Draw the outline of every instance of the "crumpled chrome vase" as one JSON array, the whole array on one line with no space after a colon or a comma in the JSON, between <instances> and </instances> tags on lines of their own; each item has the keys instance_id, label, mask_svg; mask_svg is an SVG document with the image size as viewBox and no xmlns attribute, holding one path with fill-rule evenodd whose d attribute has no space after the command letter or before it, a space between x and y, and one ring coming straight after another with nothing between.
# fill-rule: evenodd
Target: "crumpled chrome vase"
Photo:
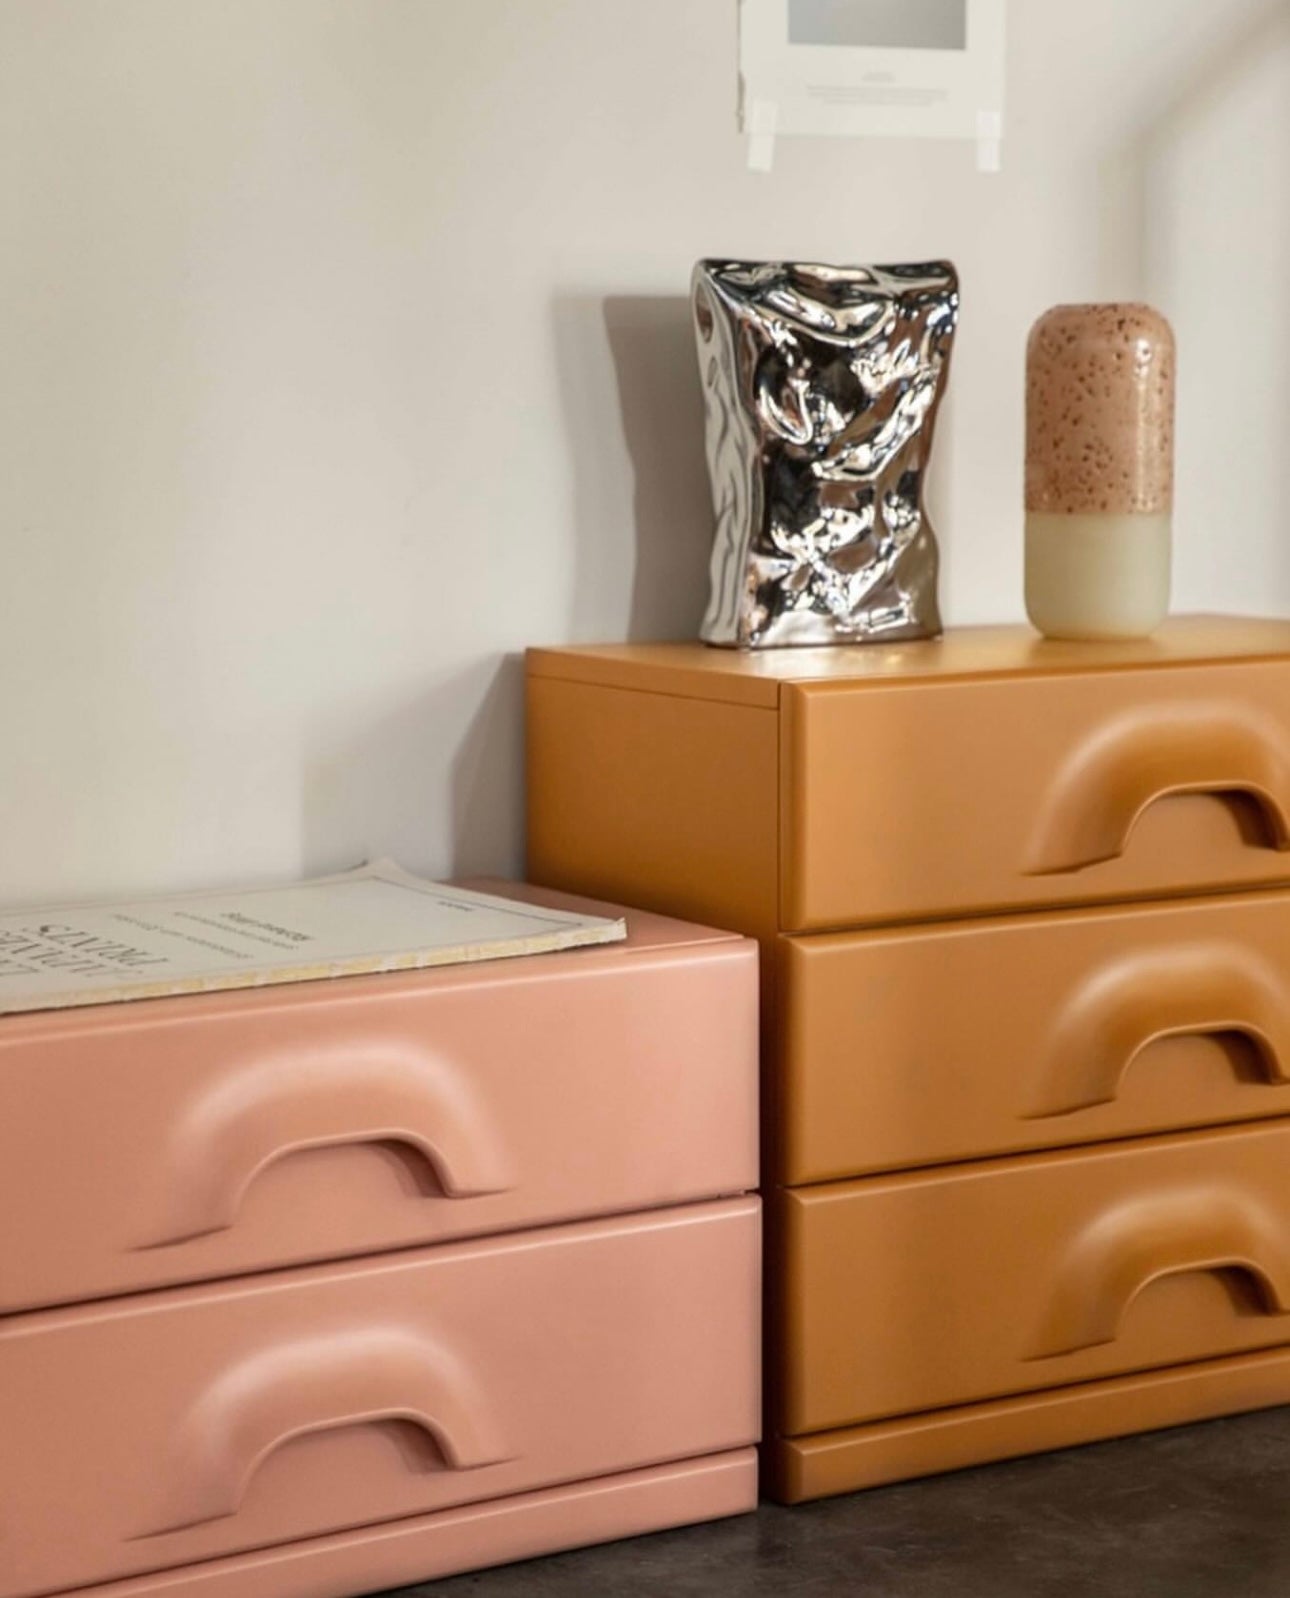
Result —
<instances>
[{"instance_id":1,"label":"crumpled chrome vase","mask_svg":"<svg viewBox=\"0 0 1290 1598\"><path fill-rule=\"evenodd\" d=\"M709 643L752 648L886 641L932 636L942 631L937 601L938 550L923 500L924 478L958 318L958 278L950 262L872 267L703 260L694 269L693 306L707 416L707 452L716 519L709 606L700 634Z\"/></svg>"}]
</instances>

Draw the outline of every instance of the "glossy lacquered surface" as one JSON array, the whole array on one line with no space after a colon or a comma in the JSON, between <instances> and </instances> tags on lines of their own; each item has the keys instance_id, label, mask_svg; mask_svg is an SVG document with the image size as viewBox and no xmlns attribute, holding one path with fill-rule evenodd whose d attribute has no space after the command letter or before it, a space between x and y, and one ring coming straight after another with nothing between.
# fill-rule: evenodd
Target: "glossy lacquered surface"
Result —
<instances>
[{"instance_id":1,"label":"glossy lacquered surface","mask_svg":"<svg viewBox=\"0 0 1290 1598\"><path fill-rule=\"evenodd\" d=\"M1077 911L783 940L780 982L784 1026L780 1059L781 1179L794 1185L856 1175L1290 1113L1290 894L1273 892L1144 906Z\"/></svg>"},{"instance_id":2,"label":"glossy lacquered surface","mask_svg":"<svg viewBox=\"0 0 1290 1598\"><path fill-rule=\"evenodd\" d=\"M758 1437L759 1200L741 1199L334 1266L11 1318L0 1324L0 1411L6 1419L0 1474L4 1540L0 1594L14 1598L196 1563L229 1554L748 1445Z\"/></svg>"},{"instance_id":3,"label":"glossy lacquered surface","mask_svg":"<svg viewBox=\"0 0 1290 1598\"><path fill-rule=\"evenodd\" d=\"M626 944L455 969L0 1018L0 1211L24 1218L0 1237L0 1313L168 1284L746 1191L757 1184L755 948L735 938L658 917L632 914Z\"/></svg>"},{"instance_id":4,"label":"glossy lacquered surface","mask_svg":"<svg viewBox=\"0 0 1290 1598\"><path fill-rule=\"evenodd\" d=\"M1290 1342L1290 1121L1224 1132L1208 1132L801 1189L782 1192L783 1294L781 1430L792 1435Z\"/></svg>"}]
</instances>

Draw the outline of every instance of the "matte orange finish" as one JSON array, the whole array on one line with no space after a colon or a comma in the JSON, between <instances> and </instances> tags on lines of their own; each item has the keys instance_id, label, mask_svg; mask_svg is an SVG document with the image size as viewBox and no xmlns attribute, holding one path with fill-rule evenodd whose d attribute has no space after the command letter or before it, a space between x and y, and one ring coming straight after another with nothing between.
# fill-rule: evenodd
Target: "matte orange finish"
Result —
<instances>
[{"instance_id":1,"label":"matte orange finish","mask_svg":"<svg viewBox=\"0 0 1290 1598\"><path fill-rule=\"evenodd\" d=\"M1012 907L1132 899L1196 889L1290 881L1290 661L1097 674L1049 679L1027 677L889 687L801 684L783 690L781 925L784 930L818 930L865 923L952 916Z\"/></svg>"},{"instance_id":2,"label":"matte orange finish","mask_svg":"<svg viewBox=\"0 0 1290 1598\"><path fill-rule=\"evenodd\" d=\"M1015 907L1091 903L1290 881L1290 623L1171 622L1156 640L1081 646L1036 640L1026 629L987 629L889 649L780 651L791 661L720 651L674 645L635 648L533 652L529 680L530 873L540 880L714 919L755 936L981 913ZM778 841L771 841L769 817L778 809Z\"/></svg>"},{"instance_id":3,"label":"matte orange finish","mask_svg":"<svg viewBox=\"0 0 1290 1598\"><path fill-rule=\"evenodd\" d=\"M1154 905L1005 917L983 921L787 939L783 943L782 1176L793 1184L1245 1119L1290 1114L1290 893L1273 892Z\"/></svg>"},{"instance_id":4,"label":"matte orange finish","mask_svg":"<svg viewBox=\"0 0 1290 1598\"><path fill-rule=\"evenodd\" d=\"M1290 1120L1250 1128L1159 1139L781 1192L785 1282L782 1357L782 1430L793 1435L1290 1341Z\"/></svg>"},{"instance_id":5,"label":"matte orange finish","mask_svg":"<svg viewBox=\"0 0 1290 1598\"><path fill-rule=\"evenodd\" d=\"M744 1449L620 1474L209 1561L198 1566L127 1579L92 1589L94 1598L340 1598L428 1581L484 1566L531 1558L583 1545L746 1512L756 1507L758 1474L756 1450Z\"/></svg>"},{"instance_id":6,"label":"matte orange finish","mask_svg":"<svg viewBox=\"0 0 1290 1598\"><path fill-rule=\"evenodd\" d=\"M0 1212L29 1218L8 1230L0 1270L0 1312L288 1264L746 1191L757 1181L756 950L746 941L664 918L633 914L627 942L526 960L10 1017L0 1020Z\"/></svg>"},{"instance_id":7,"label":"matte orange finish","mask_svg":"<svg viewBox=\"0 0 1290 1598\"><path fill-rule=\"evenodd\" d=\"M1290 1349L1280 1348L1032 1393L772 1442L765 1452L773 1492L784 1502L793 1503L1051 1449L1066 1448L1146 1430L1175 1426L1290 1402Z\"/></svg>"},{"instance_id":8,"label":"matte orange finish","mask_svg":"<svg viewBox=\"0 0 1290 1598\"><path fill-rule=\"evenodd\" d=\"M615 898L647 908L699 919L708 918L756 936L772 936L778 926L777 883L772 868L778 849L778 719L772 708L726 704L659 693L618 692L602 685L551 680L535 674L528 681L529 874L553 886Z\"/></svg>"},{"instance_id":9,"label":"matte orange finish","mask_svg":"<svg viewBox=\"0 0 1290 1598\"><path fill-rule=\"evenodd\" d=\"M1277 1172L1290 1156L1290 1122L1255 1125L1290 1109L1290 621L1176 617L1151 639L1082 643L1040 639L1026 628L964 629L937 641L865 648L737 653L676 644L534 651L530 656L530 870L536 878L700 914L763 941L767 1150L772 1178L804 1186L778 1193L769 1220L770 1414L783 1436L769 1445L778 1491L791 1499L1290 1397L1282 1355L1228 1352L1290 1342L1290 1214ZM1145 1134L1227 1123L1238 1129L1142 1141Z\"/></svg>"},{"instance_id":10,"label":"matte orange finish","mask_svg":"<svg viewBox=\"0 0 1290 1598\"><path fill-rule=\"evenodd\" d=\"M0 1596L23 1598L567 1482L747 1446L758 1438L759 1202L746 1198L391 1256L367 1263L317 1268L25 1316L0 1321L0 1412L5 1416L0 1485L4 1514Z\"/></svg>"},{"instance_id":11,"label":"matte orange finish","mask_svg":"<svg viewBox=\"0 0 1290 1598\"><path fill-rule=\"evenodd\" d=\"M1168 668L1180 664L1218 664L1230 660L1279 659L1290 656L1290 619L1261 619L1215 615L1173 616L1150 638L1078 642L1044 639L1028 627L1012 625L956 628L937 639L890 644L746 651L717 650L698 643L626 644L532 649L527 656L530 675L690 698L777 707L781 683L977 680L994 676L1062 676L1125 670Z\"/></svg>"}]
</instances>

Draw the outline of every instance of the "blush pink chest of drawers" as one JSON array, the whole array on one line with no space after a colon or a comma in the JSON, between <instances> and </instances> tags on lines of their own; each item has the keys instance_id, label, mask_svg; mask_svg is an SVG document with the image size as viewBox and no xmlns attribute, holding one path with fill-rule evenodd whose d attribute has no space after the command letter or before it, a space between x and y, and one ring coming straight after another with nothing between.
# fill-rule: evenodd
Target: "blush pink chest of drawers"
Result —
<instances>
[{"instance_id":1,"label":"blush pink chest of drawers","mask_svg":"<svg viewBox=\"0 0 1290 1598\"><path fill-rule=\"evenodd\" d=\"M630 912L628 943L472 967L5 1018L0 1038L0 1598L34 1598L87 1588L95 1598L336 1598L754 1506L759 1416L756 951L748 940ZM579 902L528 889L540 903Z\"/></svg>"}]
</instances>

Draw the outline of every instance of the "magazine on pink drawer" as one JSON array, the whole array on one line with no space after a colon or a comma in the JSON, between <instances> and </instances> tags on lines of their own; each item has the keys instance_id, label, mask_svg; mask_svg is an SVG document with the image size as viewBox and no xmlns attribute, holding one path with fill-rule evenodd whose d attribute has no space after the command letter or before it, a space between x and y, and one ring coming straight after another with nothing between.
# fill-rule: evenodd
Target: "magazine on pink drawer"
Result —
<instances>
[{"instance_id":1,"label":"magazine on pink drawer","mask_svg":"<svg viewBox=\"0 0 1290 1598\"><path fill-rule=\"evenodd\" d=\"M346 873L286 885L99 904L0 912L0 1015L236 988L403 970L540 953L620 940L626 936L625 921L567 912L416 878L389 861L377 861Z\"/></svg>"}]
</instances>

